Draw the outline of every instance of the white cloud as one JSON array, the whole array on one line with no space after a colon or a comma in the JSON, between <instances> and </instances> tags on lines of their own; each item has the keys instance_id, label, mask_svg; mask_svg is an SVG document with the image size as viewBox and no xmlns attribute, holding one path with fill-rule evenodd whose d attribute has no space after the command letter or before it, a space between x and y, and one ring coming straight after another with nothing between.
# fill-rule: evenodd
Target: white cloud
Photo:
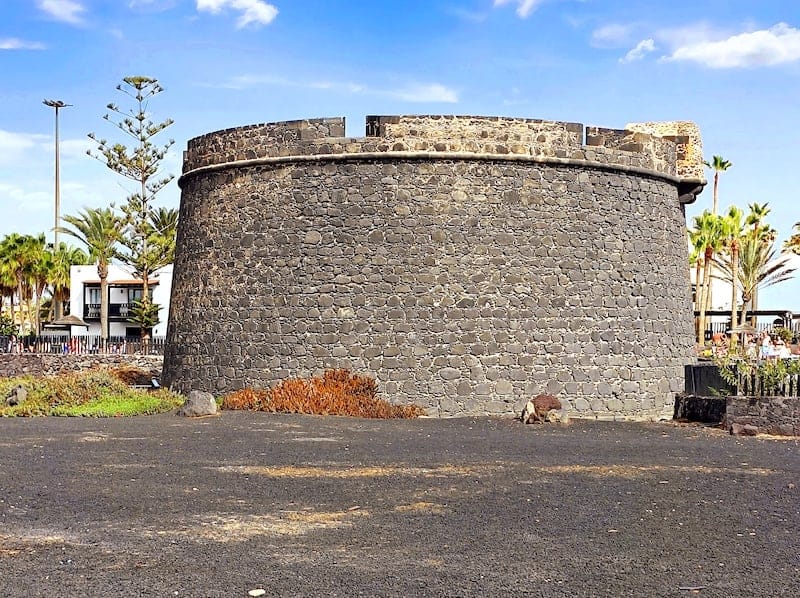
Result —
<instances>
[{"instance_id":1,"label":"white cloud","mask_svg":"<svg viewBox=\"0 0 800 598\"><path fill-rule=\"evenodd\" d=\"M40 10L41 10L57 20L72 24L81 24L83 20L80 13L85 13L86 9L81 3L70 0L37 0L37 4Z\"/></svg>"},{"instance_id":2,"label":"white cloud","mask_svg":"<svg viewBox=\"0 0 800 598\"><path fill-rule=\"evenodd\" d=\"M719 39L725 37L730 34L714 28L706 22L695 22L680 27L660 29L653 35L657 40L667 42L670 47L674 48L703 42L712 39Z\"/></svg>"},{"instance_id":3,"label":"white cloud","mask_svg":"<svg viewBox=\"0 0 800 598\"><path fill-rule=\"evenodd\" d=\"M513 3L518 5L516 12L520 18L526 18L545 0L494 0L494 7L500 7L512 3Z\"/></svg>"},{"instance_id":4,"label":"white cloud","mask_svg":"<svg viewBox=\"0 0 800 598\"><path fill-rule=\"evenodd\" d=\"M18 133L0 130L0 165L5 164L11 164L22 156L28 151L36 148L47 141L49 137L45 135Z\"/></svg>"},{"instance_id":5,"label":"white cloud","mask_svg":"<svg viewBox=\"0 0 800 598\"><path fill-rule=\"evenodd\" d=\"M37 42L31 42L15 38L0 38L0 50L41 50L47 48L44 44Z\"/></svg>"},{"instance_id":6,"label":"white cloud","mask_svg":"<svg viewBox=\"0 0 800 598\"><path fill-rule=\"evenodd\" d=\"M440 84L417 84L401 89L384 92L385 94L407 102L455 103L459 101L457 92Z\"/></svg>"},{"instance_id":7,"label":"white cloud","mask_svg":"<svg viewBox=\"0 0 800 598\"><path fill-rule=\"evenodd\" d=\"M160 12L168 10L175 6L175 0L128 0L128 8L135 10L145 10L151 12Z\"/></svg>"},{"instance_id":8,"label":"white cloud","mask_svg":"<svg viewBox=\"0 0 800 598\"><path fill-rule=\"evenodd\" d=\"M653 39L646 39L641 41L622 58L620 60L621 63L627 63L640 60L647 54L656 51L655 43Z\"/></svg>"},{"instance_id":9,"label":"white cloud","mask_svg":"<svg viewBox=\"0 0 800 598\"><path fill-rule=\"evenodd\" d=\"M7 207L15 206L17 210L23 210L27 212L37 212L45 208L52 209L53 201L53 195L52 191L45 189L35 190L25 189L17 185L4 183L0 182L0 198Z\"/></svg>"},{"instance_id":10,"label":"white cloud","mask_svg":"<svg viewBox=\"0 0 800 598\"><path fill-rule=\"evenodd\" d=\"M251 24L260 25L264 25L268 24L274 20L278 14L278 8L261 0L197 0L196 3L198 11L210 12L212 14L218 14L224 9L229 8L241 12L241 15L237 21L237 28L243 28Z\"/></svg>"},{"instance_id":11,"label":"white cloud","mask_svg":"<svg viewBox=\"0 0 800 598\"><path fill-rule=\"evenodd\" d=\"M591 45L595 47L604 48L616 48L628 44L631 40L631 35L635 26L632 24L620 24L617 23L605 25L593 31L591 39Z\"/></svg>"},{"instance_id":12,"label":"white cloud","mask_svg":"<svg viewBox=\"0 0 800 598\"><path fill-rule=\"evenodd\" d=\"M446 13L451 15L460 20L472 23L483 23L486 19L488 15L484 12L472 11L458 7L447 7L445 10Z\"/></svg>"},{"instance_id":13,"label":"white cloud","mask_svg":"<svg viewBox=\"0 0 800 598\"><path fill-rule=\"evenodd\" d=\"M664 57L663 61L685 61L694 62L712 68L734 68L771 66L793 62L800 60L800 30L792 27L785 23L779 23L769 29L756 31L734 35L725 39L714 41L707 40L697 41L677 47L670 56Z\"/></svg>"},{"instance_id":14,"label":"white cloud","mask_svg":"<svg viewBox=\"0 0 800 598\"><path fill-rule=\"evenodd\" d=\"M377 89L355 82L323 80L315 81L306 81L291 79L269 75L240 75L232 78L225 83L212 85L216 87L222 87L230 89L242 90L265 85L284 87L292 87L330 91L336 93L358 94L387 97L409 102L458 103L459 99L457 92L441 84L436 83L426 84L413 84L397 89Z\"/></svg>"}]
</instances>

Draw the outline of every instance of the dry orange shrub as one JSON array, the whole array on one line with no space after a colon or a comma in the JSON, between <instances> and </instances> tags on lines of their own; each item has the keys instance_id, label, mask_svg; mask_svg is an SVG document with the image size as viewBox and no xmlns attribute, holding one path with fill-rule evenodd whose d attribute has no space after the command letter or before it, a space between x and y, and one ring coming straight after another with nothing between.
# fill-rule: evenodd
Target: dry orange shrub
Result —
<instances>
[{"instance_id":1,"label":"dry orange shrub","mask_svg":"<svg viewBox=\"0 0 800 598\"><path fill-rule=\"evenodd\" d=\"M234 409L257 410L278 413L294 413L324 415L336 415L383 419L396 418L413 418L424 414L424 410L416 405L393 405L377 397L377 384L372 378L352 373L346 369L326 370L321 377L317 376L307 379L286 379L270 390L243 389L230 394L223 398L222 409Z\"/></svg>"},{"instance_id":2,"label":"dry orange shrub","mask_svg":"<svg viewBox=\"0 0 800 598\"><path fill-rule=\"evenodd\" d=\"M269 402L269 391L246 388L229 394L224 397L221 407L222 409L239 410L264 410L264 406Z\"/></svg>"}]
</instances>

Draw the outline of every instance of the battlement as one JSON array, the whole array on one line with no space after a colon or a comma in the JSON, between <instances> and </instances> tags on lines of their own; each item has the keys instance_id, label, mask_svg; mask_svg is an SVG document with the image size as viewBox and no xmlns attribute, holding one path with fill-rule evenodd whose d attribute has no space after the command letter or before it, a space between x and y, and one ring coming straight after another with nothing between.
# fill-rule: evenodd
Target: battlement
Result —
<instances>
[{"instance_id":1,"label":"battlement","mask_svg":"<svg viewBox=\"0 0 800 598\"><path fill-rule=\"evenodd\" d=\"M702 148L696 150L700 136L694 123L643 123L620 130L589 126L579 123L503 117L420 115L416 116L366 116L366 137L346 138L344 117L301 120L260 124L217 131L190 140L184 156L183 174L203 168L263 159L320 158L379 158L382 154L424 158L528 159L535 161L583 162L601 167L643 170L680 179L703 181Z\"/></svg>"}]
</instances>

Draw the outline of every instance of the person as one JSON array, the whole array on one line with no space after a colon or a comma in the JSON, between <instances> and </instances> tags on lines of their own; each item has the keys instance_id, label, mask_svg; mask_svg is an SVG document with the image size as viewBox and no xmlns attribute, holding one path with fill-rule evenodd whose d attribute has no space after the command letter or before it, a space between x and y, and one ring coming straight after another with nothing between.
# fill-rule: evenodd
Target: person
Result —
<instances>
[{"instance_id":1,"label":"person","mask_svg":"<svg viewBox=\"0 0 800 598\"><path fill-rule=\"evenodd\" d=\"M757 359L758 355L758 347L752 334L746 333L744 337L744 353L748 360L753 361Z\"/></svg>"},{"instance_id":2,"label":"person","mask_svg":"<svg viewBox=\"0 0 800 598\"><path fill-rule=\"evenodd\" d=\"M768 332L764 331L761 338L761 350L760 355L761 359L767 359L773 356L773 349L772 340Z\"/></svg>"},{"instance_id":3,"label":"person","mask_svg":"<svg viewBox=\"0 0 800 598\"><path fill-rule=\"evenodd\" d=\"M781 337L778 337L775 343L775 353L778 359L786 359L791 357L791 351L786 345L784 341Z\"/></svg>"}]
</instances>

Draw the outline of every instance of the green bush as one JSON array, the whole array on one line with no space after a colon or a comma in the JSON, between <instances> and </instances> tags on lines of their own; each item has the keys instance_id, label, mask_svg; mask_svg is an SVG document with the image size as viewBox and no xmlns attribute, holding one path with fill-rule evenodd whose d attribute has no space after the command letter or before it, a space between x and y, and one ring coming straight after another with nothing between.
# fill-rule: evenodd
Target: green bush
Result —
<instances>
[{"instance_id":1,"label":"green bush","mask_svg":"<svg viewBox=\"0 0 800 598\"><path fill-rule=\"evenodd\" d=\"M163 388L153 392L131 388L108 370L92 370L85 372L65 374L53 377L36 377L28 376L0 379L0 416L88 416L103 417L145 415L169 411L179 406L184 398ZM5 399L16 386L23 386L27 392L27 398L16 406L5 405Z\"/></svg>"}]
</instances>

